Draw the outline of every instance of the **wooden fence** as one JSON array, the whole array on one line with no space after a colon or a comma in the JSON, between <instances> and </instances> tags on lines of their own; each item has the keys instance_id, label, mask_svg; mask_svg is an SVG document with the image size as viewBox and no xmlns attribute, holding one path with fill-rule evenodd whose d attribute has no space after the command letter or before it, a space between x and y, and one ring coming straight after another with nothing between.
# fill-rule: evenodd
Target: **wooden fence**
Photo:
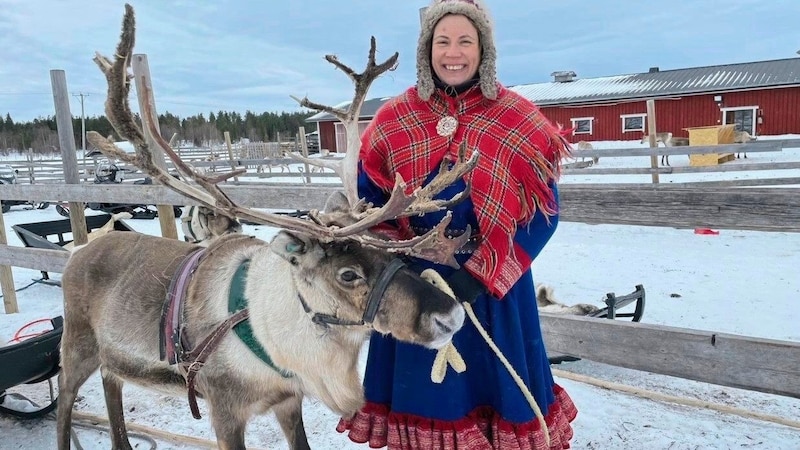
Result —
<instances>
[{"instance_id":1,"label":"wooden fence","mask_svg":"<svg viewBox=\"0 0 800 450\"><path fill-rule=\"evenodd\" d=\"M542 326L549 351L640 370L698 380L716 384L800 398L800 365L792 364L800 353L800 343L772 340L663 326L579 317L567 317L542 314ZM780 232L800 232L800 188L791 187L683 186L637 183L633 184L564 184L560 186L561 208L560 220L599 224L605 223L686 228L702 227ZM0 198L23 200L34 198L44 201L74 202L80 206L84 202L138 203L183 205L193 203L160 185L94 185L90 183L64 184L0 185ZM244 206L274 209L302 209L321 208L329 194L340 187L334 184L305 184L299 178L297 184L237 186L232 184L221 187L233 201ZM62 271L69 254L65 251L28 248L7 245L3 233L0 240L0 275L4 294L8 291L10 266L57 272ZM709 149L686 147L675 148L602 150L580 153L574 156L606 156L674 154L720 152L721 145ZM781 141L775 147L759 142L745 145L750 153L753 145L775 151L797 144ZM650 167L657 171L678 169ZM791 162L780 168L796 168ZM0 214L0 232L5 228Z\"/></svg>"}]
</instances>

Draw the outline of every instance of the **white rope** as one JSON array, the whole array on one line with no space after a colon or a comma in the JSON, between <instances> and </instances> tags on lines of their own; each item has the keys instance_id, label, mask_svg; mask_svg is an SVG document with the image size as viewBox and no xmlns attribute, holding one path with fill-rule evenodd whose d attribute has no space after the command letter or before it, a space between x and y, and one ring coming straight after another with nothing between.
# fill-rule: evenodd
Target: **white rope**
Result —
<instances>
[{"instance_id":1,"label":"white rope","mask_svg":"<svg viewBox=\"0 0 800 450\"><path fill-rule=\"evenodd\" d=\"M719 412L740 416L746 418L755 419L800 429L800 421L793 420L773 415L765 414L730 406L718 404L697 399L670 395L647 390L631 386L599 379L558 369L552 369L553 375L563 378L592 385L610 390L614 390L657 401L672 403L713 410Z\"/></svg>"},{"instance_id":2,"label":"white rope","mask_svg":"<svg viewBox=\"0 0 800 450\"><path fill-rule=\"evenodd\" d=\"M550 447L550 438L548 426L539 406L524 382L478 320L471 305L464 301L462 304L468 316L485 341L494 352L512 377L531 407L544 433L546 447ZM442 383L448 362L460 373L466 370L463 359L451 342L439 350L433 364L431 376L431 380L436 383ZM431 283L455 299L453 291L439 273L432 269L425 269L420 277Z\"/></svg>"}]
</instances>

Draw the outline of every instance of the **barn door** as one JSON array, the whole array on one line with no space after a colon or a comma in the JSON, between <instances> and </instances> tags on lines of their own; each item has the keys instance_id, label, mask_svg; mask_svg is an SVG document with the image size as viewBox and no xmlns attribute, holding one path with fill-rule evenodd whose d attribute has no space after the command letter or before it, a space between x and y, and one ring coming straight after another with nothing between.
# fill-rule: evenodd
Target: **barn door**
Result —
<instances>
[{"instance_id":1,"label":"barn door","mask_svg":"<svg viewBox=\"0 0 800 450\"><path fill-rule=\"evenodd\" d=\"M729 109L724 112L724 124L736 124L735 130L748 132L751 136L755 136L755 108L748 108L746 109Z\"/></svg>"}]
</instances>

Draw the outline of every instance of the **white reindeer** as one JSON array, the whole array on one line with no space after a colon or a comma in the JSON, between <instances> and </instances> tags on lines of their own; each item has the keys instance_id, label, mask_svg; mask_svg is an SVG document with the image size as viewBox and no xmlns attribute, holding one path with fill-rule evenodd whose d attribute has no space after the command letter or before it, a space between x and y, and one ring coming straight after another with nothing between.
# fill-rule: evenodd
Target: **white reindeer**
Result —
<instances>
[{"instance_id":1,"label":"white reindeer","mask_svg":"<svg viewBox=\"0 0 800 450\"><path fill-rule=\"evenodd\" d=\"M656 140L656 145L657 147L659 142L664 144L665 147L672 147L673 134L670 132L660 132L655 134ZM661 165L670 166L669 161L669 155L663 154L661 156ZM643 144L649 142L649 135L645 134L639 143Z\"/></svg>"},{"instance_id":2,"label":"white reindeer","mask_svg":"<svg viewBox=\"0 0 800 450\"><path fill-rule=\"evenodd\" d=\"M758 137L753 137L746 131L735 131L733 141L735 143L746 143L756 141ZM736 153L736 159L740 158L740 154L744 153L744 158L747 159L746 151Z\"/></svg>"},{"instance_id":3,"label":"white reindeer","mask_svg":"<svg viewBox=\"0 0 800 450\"><path fill-rule=\"evenodd\" d=\"M601 309L591 304L576 304L568 306L556 300L553 294L554 289L551 286L537 283L536 288L536 294L537 304L539 312L553 313L558 314L587 315L598 312Z\"/></svg>"},{"instance_id":4,"label":"white reindeer","mask_svg":"<svg viewBox=\"0 0 800 450\"><path fill-rule=\"evenodd\" d=\"M586 141L579 141L575 146L574 148L578 150L585 150L589 151L593 150L593 148L592 144ZM599 157L597 156L593 156L592 159L592 163L596 165L599 161ZM582 163L585 159L585 157L582 157Z\"/></svg>"}]
</instances>

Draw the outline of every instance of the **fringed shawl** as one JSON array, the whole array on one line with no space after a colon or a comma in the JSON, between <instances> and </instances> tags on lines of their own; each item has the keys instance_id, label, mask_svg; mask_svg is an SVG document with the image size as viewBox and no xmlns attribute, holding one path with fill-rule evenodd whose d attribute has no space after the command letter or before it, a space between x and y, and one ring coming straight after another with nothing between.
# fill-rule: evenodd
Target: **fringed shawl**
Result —
<instances>
[{"instance_id":1,"label":"fringed shawl","mask_svg":"<svg viewBox=\"0 0 800 450\"><path fill-rule=\"evenodd\" d=\"M476 86L455 98L444 95L438 88L428 102L421 101L414 87L388 102L380 109L362 137L362 161L365 172L376 185L388 192L393 186L396 172L400 174L411 189L419 187L445 157L454 162L461 142L467 142L468 153L478 149L480 153L478 165L466 178L471 184L471 195L478 221L482 243L464 266L484 283L495 297L501 298L528 268L529 257L516 258L513 240L517 228L530 222L538 209L548 217L557 213L557 200L548 184L558 179L561 159L569 153L569 146L557 128L548 121L535 105L498 84L497 100L487 100ZM452 136L439 136L436 123L444 116L454 116L459 122Z\"/></svg>"}]
</instances>

